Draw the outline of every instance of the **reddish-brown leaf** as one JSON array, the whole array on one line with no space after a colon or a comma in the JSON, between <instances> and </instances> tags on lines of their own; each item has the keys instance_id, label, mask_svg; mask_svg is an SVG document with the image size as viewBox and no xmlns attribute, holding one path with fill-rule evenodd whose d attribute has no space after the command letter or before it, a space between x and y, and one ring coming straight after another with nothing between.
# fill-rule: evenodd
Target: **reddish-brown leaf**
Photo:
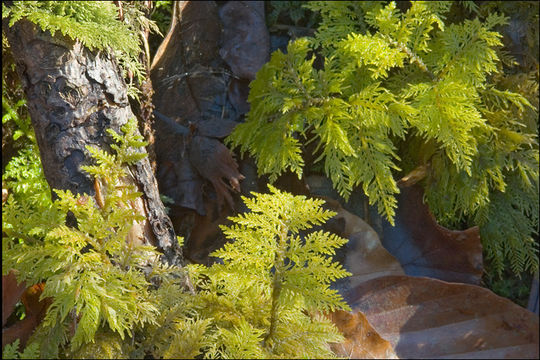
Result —
<instances>
[{"instance_id":1,"label":"reddish-brown leaf","mask_svg":"<svg viewBox=\"0 0 540 360\"><path fill-rule=\"evenodd\" d=\"M381 236L382 245L398 260L407 275L432 277L447 281L479 284L483 271L482 247L478 227L474 227L461 231L450 230L439 225L423 202L423 191L419 185L402 188L398 197L398 208L396 209L395 226L391 226L388 222L371 213L372 224ZM330 179L319 176L309 176L307 179L313 194L337 197L337 193L333 190ZM360 189L356 189L351 196L349 202L345 203L346 208L364 217L366 216L366 209L362 203L367 200Z\"/></svg>"},{"instance_id":2,"label":"reddish-brown leaf","mask_svg":"<svg viewBox=\"0 0 540 360\"><path fill-rule=\"evenodd\" d=\"M352 313L345 311L339 310L329 314L329 318L333 321L345 338L345 341L341 343L332 343L331 348L338 357L372 359L370 358L380 359L384 358L391 359L397 358L391 344L380 336L374 328L370 325L368 319L360 312Z\"/></svg>"},{"instance_id":3,"label":"reddish-brown leaf","mask_svg":"<svg viewBox=\"0 0 540 360\"><path fill-rule=\"evenodd\" d=\"M173 148L169 153L158 153L158 171L157 176L159 183L160 192L173 200L175 206L179 206L195 210L200 214L205 214L202 189L202 180L188 160L187 157L183 158L178 156Z\"/></svg>"},{"instance_id":4,"label":"reddish-brown leaf","mask_svg":"<svg viewBox=\"0 0 540 360\"><path fill-rule=\"evenodd\" d=\"M17 292L20 292L20 287L23 287L22 296L18 295L16 303L20 298L25 308L25 319L16 322L8 328L2 328L2 347L18 339L20 340L20 347L23 348L30 336L43 319L49 306L52 302L52 299L48 298L41 301L39 300L44 288L44 283L39 283L25 289L23 284L17 288ZM8 278L7 285L9 290L12 284L12 280ZM13 301L12 299L8 299L10 305ZM13 311L13 307L7 316ZM3 295L4 291L5 287L3 287ZM6 284L3 280L3 285Z\"/></svg>"},{"instance_id":5,"label":"reddish-brown leaf","mask_svg":"<svg viewBox=\"0 0 540 360\"><path fill-rule=\"evenodd\" d=\"M487 289L475 285L450 283L434 279L405 276L387 276L370 280L359 285L349 294L348 299L352 308L365 314L369 322L380 335L392 344L397 355L402 358L538 358L539 321L536 315L506 299L498 296Z\"/></svg>"},{"instance_id":6,"label":"reddish-brown leaf","mask_svg":"<svg viewBox=\"0 0 540 360\"><path fill-rule=\"evenodd\" d=\"M19 301L26 288L25 282L18 284L17 282L16 275L12 269L8 274L2 276L2 326L5 326L7 320L14 310L16 305Z\"/></svg>"},{"instance_id":7,"label":"reddish-brown leaf","mask_svg":"<svg viewBox=\"0 0 540 360\"><path fill-rule=\"evenodd\" d=\"M191 261L211 265L211 261L208 259L208 255L213 251L222 246L226 240L218 225L224 225L228 222L227 217L235 214L230 208L226 208L222 211L219 211L215 203L207 201L205 204L206 215L202 216L195 213L193 226L188 239L186 251L186 255Z\"/></svg>"},{"instance_id":8,"label":"reddish-brown leaf","mask_svg":"<svg viewBox=\"0 0 540 360\"><path fill-rule=\"evenodd\" d=\"M401 189L401 193L398 197L398 207L395 220L396 227L385 226L382 243L391 254L397 258L407 275L432 277L446 281L479 284L483 271L482 246L480 241L479 230L477 226L461 231L450 230L439 225L423 201L423 191L420 186L416 185Z\"/></svg>"},{"instance_id":9,"label":"reddish-brown leaf","mask_svg":"<svg viewBox=\"0 0 540 360\"><path fill-rule=\"evenodd\" d=\"M217 140L228 135L236 125L239 115L227 96L229 85L229 81L233 78L219 54L219 48L222 43L222 21L218 13L219 6L214 2L200 2L188 1L175 8L178 15L165 43L159 52L159 56L152 68L152 79L156 92L154 98L156 109L156 140L157 175L160 191L174 200L173 206L196 210L199 215L205 216L204 202L211 201L217 202L221 206L224 202L233 207L232 193L238 191L242 176L238 171L238 167L229 150ZM206 180L211 183L212 187L206 186Z\"/></svg>"},{"instance_id":10,"label":"reddish-brown leaf","mask_svg":"<svg viewBox=\"0 0 540 360\"><path fill-rule=\"evenodd\" d=\"M436 358L440 357L475 358L507 358L518 357L533 358L538 357L538 317L508 300L500 297L488 290L474 285L449 283L435 279L398 275L387 276L388 272L398 272L397 261L382 248L374 231L361 219L343 209L335 200L326 199L329 207L338 213L331 221L341 223L336 228L338 234L349 239L344 260L345 267L354 274L346 286L340 286L354 312L334 314L331 318L344 333L345 343L333 345L333 349L341 356L346 356L355 351L372 351L377 354L377 345L366 340L365 333L371 332L369 323L382 339L388 340L399 358ZM461 232L452 232L441 227L430 216L423 223L426 227L426 244L436 244L435 250L441 248L464 256L468 253L466 240L457 250L452 245L460 239ZM408 220L417 218L413 212L422 213L426 206L412 201L399 210L402 222L397 224L404 230ZM405 232L404 243L409 235L415 237L421 245L420 236L422 227L417 225L414 231ZM375 356L368 353L359 353L350 357L366 357ZM421 194L415 192L411 198L421 202ZM445 261L444 254L440 253L442 263L448 267L451 261ZM436 258L428 252L426 258L436 264ZM369 322L363 323L363 314ZM356 332L349 330L356 325Z\"/></svg>"},{"instance_id":11,"label":"reddish-brown leaf","mask_svg":"<svg viewBox=\"0 0 540 360\"><path fill-rule=\"evenodd\" d=\"M221 142L215 139L201 136L195 136L192 140L190 148L190 162L204 178L211 182L217 194L217 202L220 209L225 199L231 208L234 208L234 203L230 191L240 192L240 181L245 178L238 171L238 166L231 153ZM227 183L222 179L227 179Z\"/></svg>"},{"instance_id":12,"label":"reddish-brown leaf","mask_svg":"<svg viewBox=\"0 0 540 360\"><path fill-rule=\"evenodd\" d=\"M382 245L377 234L367 223L357 216L343 209L337 201L324 196L326 203L325 207L338 213L327 224L326 229L350 240L345 246L344 266L353 275L339 282L339 286L343 292L350 291L366 281L388 275L403 275L404 273L399 263ZM361 312L337 311L329 314L329 318L334 322L345 338L345 342L330 345L332 349L339 357L354 358L397 358L390 343L381 337Z\"/></svg>"}]
</instances>

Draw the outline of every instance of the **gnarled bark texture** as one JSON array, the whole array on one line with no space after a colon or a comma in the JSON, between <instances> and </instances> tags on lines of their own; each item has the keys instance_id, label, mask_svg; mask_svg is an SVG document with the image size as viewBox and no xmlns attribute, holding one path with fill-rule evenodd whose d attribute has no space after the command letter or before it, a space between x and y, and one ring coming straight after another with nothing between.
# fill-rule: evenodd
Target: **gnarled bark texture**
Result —
<instances>
[{"instance_id":1,"label":"gnarled bark texture","mask_svg":"<svg viewBox=\"0 0 540 360\"><path fill-rule=\"evenodd\" d=\"M27 103L39 148L45 176L51 188L70 190L74 193L85 193L95 196L92 178L80 169L80 165L89 165L91 161L85 146L91 145L110 150L110 140L105 131L109 127L120 133L120 127L133 117L126 93L126 85L121 76L115 59L108 52L92 52L80 44L57 33L51 36L49 32L44 32L28 21L22 20L10 27L3 20L3 29L8 38L27 99ZM160 199L156 181L147 158L130 167L131 180L144 195L133 207L146 216L146 220L137 227L141 231L136 235L140 241L154 245L164 253L164 260L171 264L183 265L183 258L171 222Z\"/></svg>"}]
</instances>

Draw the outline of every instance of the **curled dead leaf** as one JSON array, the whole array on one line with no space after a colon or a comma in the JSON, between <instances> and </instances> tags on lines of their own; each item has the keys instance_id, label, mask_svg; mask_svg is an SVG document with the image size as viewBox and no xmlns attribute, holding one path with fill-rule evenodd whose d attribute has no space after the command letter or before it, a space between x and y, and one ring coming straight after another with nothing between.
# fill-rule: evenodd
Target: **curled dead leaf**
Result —
<instances>
[{"instance_id":1,"label":"curled dead leaf","mask_svg":"<svg viewBox=\"0 0 540 360\"><path fill-rule=\"evenodd\" d=\"M345 246L346 255L345 256L344 267L353 274L347 279L349 288L353 288L365 281L382 276L393 275L403 275L404 271L397 260L383 247L377 233L363 220L359 217L347 211L335 200L327 197L323 197L326 202L326 207L338 213L335 217L331 219L332 222L341 221L343 225L338 233L342 237L349 239L349 241Z\"/></svg>"},{"instance_id":2,"label":"curled dead leaf","mask_svg":"<svg viewBox=\"0 0 540 360\"><path fill-rule=\"evenodd\" d=\"M216 192L218 205L221 208L225 199L232 210L235 206L230 191L240 192L240 181L244 179L243 175L239 173L237 164L228 148L223 145L220 141L211 138L199 136L194 136L191 142L189 155L191 164L195 167L201 176L211 182ZM227 179L228 184L222 180Z\"/></svg>"}]
</instances>

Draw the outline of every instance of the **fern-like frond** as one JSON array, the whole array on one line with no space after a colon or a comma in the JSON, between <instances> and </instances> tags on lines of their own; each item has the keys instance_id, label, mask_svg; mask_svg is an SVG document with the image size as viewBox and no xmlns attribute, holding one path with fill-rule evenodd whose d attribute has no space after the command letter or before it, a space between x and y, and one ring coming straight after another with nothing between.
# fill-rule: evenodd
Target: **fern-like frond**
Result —
<instances>
[{"instance_id":1,"label":"fern-like frond","mask_svg":"<svg viewBox=\"0 0 540 360\"><path fill-rule=\"evenodd\" d=\"M502 15L492 14L482 23L479 19L467 20L460 24L452 24L447 27L444 32L439 32L432 45L433 50L426 58L426 63L430 66L439 79L452 78L479 87L483 87L486 80L487 75L498 71L497 67L498 57L494 48L502 45L501 39L502 35L491 29L497 25L504 25L508 20Z\"/></svg>"},{"instance_id":2,"label":"fern-like frond","mask_svg":"<svg viewBox=\"0 0 540 360\"><path fill-rule=\"evenodd\" d=\"M518 174L514 173L507 176L508 187L505 192L492 192L490 204L478 212L477 221L480 226L480 232L485 250L488 257L492 262L495 271L500 275L504 268L505 259L508 259L513 272L519 274L525 271L533 272L538 270L538 259L539 249L534 237L538 235L538 185L538 176L533 187L526 187L521 181Z\"/></svg>"},{"instance_id":3,"label":"fern-like frond","mask_svg":"<svg viewBox=\"0 0 540 360\"><path fill-rule=\"evenodd\" d=\"M138 58L142 51L141 40L138 28L151 30L155 28L149 20L141 22L130 18L131 14L139 18L144 18L143 14L134 7L127 6L126 21L119 21L118 16L118 10L112 2L82 1L59 2L55 1L15 1L9 6L3 5L2 18L9 18L9 27L21 19L25 19L37 25L41 30L50 32L53 37L58 32L64 36L80 42L90 50L98 50L111 51L116 57L126 76L127 72L131 72L140 84L145 76L145 68ZM128 83L128 94L135 98L139 97L137 89Z\"/></svg>"}]
</instances>

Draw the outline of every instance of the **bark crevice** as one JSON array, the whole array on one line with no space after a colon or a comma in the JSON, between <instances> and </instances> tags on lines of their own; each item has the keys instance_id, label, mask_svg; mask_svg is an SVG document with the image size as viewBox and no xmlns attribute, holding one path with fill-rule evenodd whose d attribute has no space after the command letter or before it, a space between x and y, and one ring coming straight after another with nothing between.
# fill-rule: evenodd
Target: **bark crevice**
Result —
<instances>
[{"instance_id":1,"label":"bark crevice","mask_svg":"<svg viewBox=\"0 0 540 360\"><path fill-rule=\"evenodd\" d=\"M4 18L3 29L8 39L27 100L27 104L39 149L45 176L51 188L67 190L80 194L84 193L95 196L92 177L82 171L79 166L91 164L91 159L86 149L87 145L96 146L110 152L111 141L105 130L110 127L117 132L130 118L134 118L127 96L127 88L115 59L108 52L91 52L79 43L56 33L54 37L40 30L28 20L20 20L10 28ZM164 253L164 258L169 264L183 265L183 257L170 220L160 199L156 181L147 157L132 167L132 181L137 184L143 195L143 206L137 206L147 218L142 225L144 242L152 244Z\"/></svg>"}]
</instances>

